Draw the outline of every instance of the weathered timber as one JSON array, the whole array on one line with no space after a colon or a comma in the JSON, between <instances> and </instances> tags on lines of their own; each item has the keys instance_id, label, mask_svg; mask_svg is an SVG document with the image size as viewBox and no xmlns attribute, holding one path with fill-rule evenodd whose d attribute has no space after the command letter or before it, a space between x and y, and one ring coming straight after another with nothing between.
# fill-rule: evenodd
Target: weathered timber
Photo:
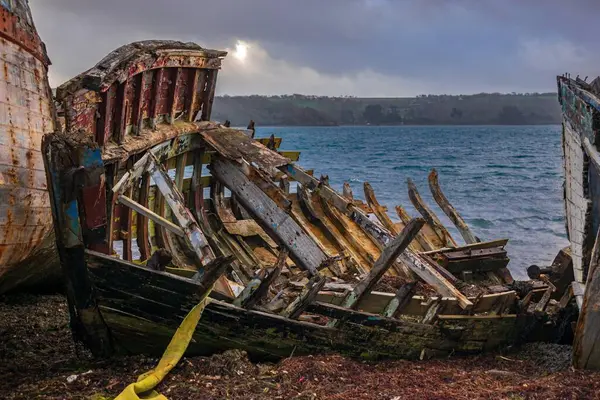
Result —
<instances>
[{"instance_id":1,"label":"weathered timber","mask_svg":"<svg viewBox=\"0 0 600 400\"><path fill-rule=\"evenodd\" d=\"M457 247L449 247L437 249L423 253L424 254L431 255L441 253L453 252L457 251L476 250L483 249L496 248L494 247L503 248L508 243L509 239L500 239L484 242L480 242Z\"/></svg>"},{"instance_id":2,"label":"weathered timber","mask_svg":"<svg viewBox=\"0 0 600 400\"><path fill-rule=\"evenodd\" d=\"M292 319L297 319L315 299L322 288L325 285L326 281L325 277L317 273L316 275L312 277L305 287L300 295L282 312L282 316Z\"/></svg>"},{"instance_id":3,"label":"weathered timber","mask_svg":"<svg viewBox=\"0 0 600 400\"><path fill-rule=\"evenodd\" d=\"M265 299L271 286L279 276L284 266L289 253L287 249L284 249L279 253L277 261L273 268L269 273L260 283L256 290L242 303L242 307L247 308L252 308L257 305Z\"/></svg>"},{"instance_id":4,"label":"weathered timber","mask_svg":"<svg viewBox=\"0 0 600 400\"><path fill-rule=\"evenodd\" d=\"M366 292L370 292L373 287L383 275L392 265L401 253L407 248L409 243L414 239L414 237L424 224L425 220L418 218L407 224L400 234L393 239L384 249L381 255L369 272L367 276L358 283L354 288L352 292L348 294L342 305L344 307L356 309L359 305Z\"/></svg>"},{"instance_id":5,"label":"weathered timber","mask_svg":"<svg viewBox=\"0 0 600 400\"><path fill-rule=\"evenodd\" d=\"M597 267L600 265L600 228L597 233L595 242L591 257L585 289L575 332L573 355L573 363L576 368L599 370L600 368L600 347L596 345L600 340L600 268ZM575 284L572 289L577 297Z\"/></svg>"},{"instance_id":6,"label":"weathered timber","mask_svg":"<svg viewBox=\"0 0 600 400\"><path fill-rule=\"evenodd\" d=\"M445 297L455 297L463 309L470 309L473 305L463 294L430 263L415 253L407 249L399 257L400 262L407 266L422 279L436 289L438 293ZM352 214L353 219L375 238L382 241L382 243L387 243L390 239L389 233L372 222L365 214L355 208Z\"/></svg>"},{"instance_id":7,"label":"weathered timber","mask_svg":"<svg viewBox=\"0 0 600 400\"><path fill-rule=\"evenodd\" d=\"M409 198L415 208L425 219L430 226L431 226L441 242L446 246L456 247L457 244L434 212L426 204L421 197L414 182L409 177L407 181Z\"/></svg>"},{"instance_id":8,"label":"weathered timber","mask_svg":"<svg viewBox=\"0 0 600 400\"><path fill-rule=\"evenodd\" d=\"M142 215L158 224L162 226L166 229L180 236L184 237L185 233L183 229L162 217L126 196L121 195L117 197L119 202L120 203L134 210L140 215Z\"/></svg>"},{"instance_id":9,"label":"weathered timber","mask_svg":"<svg viewBox=\"0 0 600 400\"><path fill-rule=\"evenodd\" d=\"M173 215L181 226L200 264L204 265L213 260L215 256L198 224L188 208L184 207L185 201L182 195L174 185L164 169L153 154L149 153L150 159L148 167L150 175L156 184L170 208Z\"/></svg>"},{"instance_id":10,"label":"weathered timber","mask_svg":"<svg viewBox=\"0 0 600 400\"><path fill-rule=\"evenodd\" d=\"M417 281L411 281L401 286L397 291L395 295L386 306L382 314L386 317L391 318L395 318L402 313L403 309L409 304L417 288Z\"/></svg>"},{"instance_id":11,"label":"weathered timber","mask_svg":"<svg viewBox=\"0 0 600 400\"><path fill-rule=\"evenodd\" d=\"M427 262L422 259L415 253L408 249L399 256L399 261L408 267L422 279L433 287L441 294L446 297L456 297L463 308L469 310L473 305L462 293ZM363 229L374 240L384 246L392 239L392 235L386 230L368 218L364 212L350 204L332 189L327 186L319 187L318 193L333 206L343 213L347 215ZM313 177L309 175L297 166L291 164L280 168L283 172L287 173L302 184L311 187L318 187L318 181Z\"/></svg>"},{"instance_id":12,"label":"weathered timber","mask_svg":"<svg viewBox=\"0 0 600 400\"><path fill-rule=\"evenodd\" d=\"M419 244L424 251L431 251L437 247L432 243L429 240L422 230L420 230L415 239ZM401 221L405 224L409 222L412 218L406 211L402 206L396 206L395 210L397 214Z\"/></svg>"},{"instance_id":13,"label":"weathered timber","mask_svg":"<svg viewBox=\"0 0 600 400\"><path fill-rule=\"evenodd\" d=\"M352 188L348 182L344 182L343 186L343 190L342 194L348 201L352 202L354 199Z\"/></svg>"},{"instance_id":14,"label":"weathered timber","mask_svg":"<svg viewBox=\"0 0 600 400\"><path fill-rule=\"evenodd\" d=\"M248 136L242 132L234 129L228 129L224 128L220 130L203 131L201 134L204 140L216 151L223 157L233 161L246 160L249 164L256 165L261 169L268 171L275 168L288 164L290 160L274 151L269 149L264 145Z\"/></svg>"},{"instance_id":15,"label":"weathered timber","mask_svg":"<svg viewBox=\"0 0 600 400\"><path fill-rule=\"evenodd\" d=\"M136 211L137 215L137 232L136 236L137 244L140 254L141 260L145 260L149 258L151 253L151 245L148 231L149 229L149 224L148 219L142 214ZM140 188L139 191L139 202L141 207L147 208L149 204L150 182L149 175L146 173L142 175Z\"/></svg>"},{"instance_id":16,"label":"weathered timber","mask_svg":"<svg viewBox=\"0 0 600 400\"><path fill-rule=\"evenodd\" d=\"M484 272L497 270L506 267L509 261L506 250L499 248L490 248L488 249L471 249L445 252L440 255L442 261L442 265L449 271L456 274L466 270Z\"/></svg>"},{"instance_id":17,"label":"weathered timber","mask_svg":"<svg viewBox=\"0 0 600 400\"><path fill-rule=\"evenodd\" d=\"M367 203L379 221L385 228L389 230L391 234L396 235L400 232L399 231L378 201L376 197L373 188L368 182L364 182L364 192Z\"/></svg>"},{"instance_id":18,"label":"weathered timber","mask_svg":"<svg viewBox=\"0 0 600 400\"><path fill-rule=\"evenodd\" d=\"M428 177L429 184L431 192L436 202L453 223L456 227L467 244L481 242L472 232L467 224L458 212L449 201L443 192L439 184L438 174L436 170L433 168Z\"/></svg>"},{"instance_id":19,"label":"weathered timber","mask_svg":"<svg viewBox=\"0 0 600 400\"><path fill-rule=\"evenodd\" d=\"M366 273L370 267L370 261L364 258L361 252L356 250L352 243L347 241L346 237L331 220L326 214L320 201L318 195L311 192L302 185L298 187L297 197L303 214L307 214L312 221L312 224L316 225L316 229L310 231L319 242L323 243L327 241L332 243L337 254L343 253L352 259L352 264L358 267L359 272ZM332 271L335 275L341 275L342 271L339 273ZM294 213L301 219L300 213ZM317 201L312 201L315 196ZM324 235L320 235L321 231Z\"/></svg>"},{"instance_id":20,"label":"weathered timber","mask_svg":"<svg viewBox=\"0 0 600 400\"><path fill-rule=\"evenodd\" d=\"M327 258L320 248L315 244L295 221L275 204L271 198L250 181L240 168L230 161L222 159L212 161L210 168L213 175L232 191L243 206L272 238L290 251L290 256L300 267L305 269L314 275Z\"/></svg>"},{"instance_id":21,"label":"weathered timber","mask_svg":"<svg viewBox=\"0 0 600 400\"><path fill-rule=\"evenodd\" d=\"M426 324L430 324L434 322L438 317L438 313L442 305L442 300L444 299L439 299L437 300L432 302L421 322L421 323Z\"/></svg>"},{"instance_id":22,"label":"weathered timber","mask_svg":"<svg viewBox=\"0 0 600 400\"><path fill-rule=\"evenodd\" d=\"M556 287L546 279L546 283L548 284L548 287L541 298L536 305L534 312L536 316L541 317L545 315L545 310L547 305L551 298L552 294L556 291Z\"/></svg>"}]
</instances>

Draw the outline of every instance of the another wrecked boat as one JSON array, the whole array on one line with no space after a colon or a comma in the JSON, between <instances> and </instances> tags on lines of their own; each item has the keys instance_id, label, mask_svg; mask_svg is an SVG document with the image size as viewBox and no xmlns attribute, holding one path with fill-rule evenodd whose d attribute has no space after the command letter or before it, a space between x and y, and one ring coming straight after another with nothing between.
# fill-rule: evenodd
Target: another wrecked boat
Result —
<instances>
[{"instance_id":1,"label":"another wrecked boat","mask_svg":"<svg viewBox=\"0 0 600 400\"><path fill-rule=\"evenodd\" d=\"M48 80L48 68L50 64L45 47L35 28L27 0L0 1L0 92L3 94L0 103L0 294L13 289L48 283L53 278L59 283L60 271L51 224L52 220L41 151L42 136L57 129L52 95Z\"/></svg>"},{"instance_id":2,"label":"another wrecked boat","mask_svg":"<svg viewBox=\"0 0 600 400\"><path fill-rule=\"evenodd\" d=\"M578 77L573 79L568 75L558 77L558 91L563 117L562 131L565 181L564 191L567 228L573 262L572 290L575 294L580 311L575 335L573 361L577 368L600 370L600 350L596 345L600 337L600 271L598 267L600 259L600 153L598 148L600 128L600 78L588 82Z\"/></svg>"},{"instance_id":3,"label":"another wrecked boat","mask_svg":"<svg viewBox=\"0 0 600 400\"><path fill-rule=\"evenodd\" d=\"M65 112L66 132L44 137L43 152L51 195L59 253L67 285L73 332L98 356L117 352L160 354L185 315L214 286L187 354L203 354L239 347L256 357L273 358L328 352L367 358L420 358L457 353L476 353L533 339L560 339L570 321L569 299L556 300L555 285L541 273L530 283L514 282L507 268L506 240L480 242L442 192L435 171L430 175L430 186L436 201L457 227L466 244L460 246L421 197L414 182L409 182L409 196L423 218L411 218L401 206L396 209L401 222L393 222L369 185L364 185L366 202L355 199L348 184L340 195L329 185L327 177L317 178L294 163L298 152L279 152L280 138L254 139L254 131L232 129L210 121L217 75L225 54L189 43L152 41L129 44L111 53L95 67L59 87L57 96Z\"/></svg>"}]
</instances>

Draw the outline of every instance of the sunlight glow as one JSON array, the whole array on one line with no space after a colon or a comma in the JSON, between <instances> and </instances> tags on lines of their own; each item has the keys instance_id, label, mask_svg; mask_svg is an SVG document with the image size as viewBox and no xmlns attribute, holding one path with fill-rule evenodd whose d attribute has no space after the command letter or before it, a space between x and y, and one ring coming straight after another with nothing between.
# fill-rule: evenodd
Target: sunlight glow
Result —
<instances>
[{"instance_id":1,"label":"sunlight glow","mask_svg":"<svg viewBox=\"0 0 600 400\"><path fill-rule=\"evenodd\" d=\"M248 44L242 41L238 41L236 44L235 50L233 54L234 57L241 61L243 61L246 59L249 46L248 45Z\"/></svg>"}]
</instances>

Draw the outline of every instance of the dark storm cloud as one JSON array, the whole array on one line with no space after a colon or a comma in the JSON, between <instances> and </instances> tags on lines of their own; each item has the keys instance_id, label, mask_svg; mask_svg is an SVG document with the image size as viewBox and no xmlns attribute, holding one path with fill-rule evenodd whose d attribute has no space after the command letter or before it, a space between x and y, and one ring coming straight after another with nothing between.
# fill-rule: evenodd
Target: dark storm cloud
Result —
<instances>
[{"instance_id":1,"label":"dark storm cloud","mask_svg":"<svg viewBox=\"0 0 600 400\"><path fill-rule=\"evenodd\" d=\"M362 92L375 81L399 85L397 95L409 90L469 92L488 90L511 91L554 90L553 75L567 71L584 74L598 73L599 46L593 35L595 20L600 13L600 1L516 0L261 0L30 0L35 20L54 62L56 80L69 77L91 66L107 52L126 42L149 38L172 38L196 41L207 47L232 47L238 38L253 43L265 52L261 65L273 74L294 75L293 68L309 68L319 76L305 72L306 79L312 79L327 93L327 80L332 81L332 88ZM271 79L268 73L260 75L265 82L254 82L255 91L272 92L288 92L293 89L280 79ZM418 82L406 87L405 82ZM365 70L371 74L365 79Z\"/></svg>"}]
</instances>

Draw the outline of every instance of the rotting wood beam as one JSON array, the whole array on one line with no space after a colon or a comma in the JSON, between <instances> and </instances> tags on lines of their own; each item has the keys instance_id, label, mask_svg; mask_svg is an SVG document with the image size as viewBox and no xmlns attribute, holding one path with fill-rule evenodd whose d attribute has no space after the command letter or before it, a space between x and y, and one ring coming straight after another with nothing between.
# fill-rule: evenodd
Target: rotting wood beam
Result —
<instances>
[{"instance_id":1,"label":"rotting wood beam","mask_svg":"<svg viewBox=\"0 0 600 400\"><path fill-rule=\"evenodd\" d=\"M348 200L348 201L353 202L354 198L352 189L349 183L348 182L344 182L342 196Z\"/></svg>"},{"instance_id":2,"label":"rotting wood beam","mask_svg":"<svg viewBox=\"0 0 600 400\"><path fill-rule=\"evenodd\" d=\"M342 304L342 306L355 309L359 306L360 302L366 293L371 291L374 286L385 273L393 264L402 252L406 249L416 234L422 227L425 223L425 219L417 218L409 222L401 232L392 240L388 244L384 249L379 258L371 269L366 277L360 281L348 295Z\"/></svg>"},{"instance_id":3,"label":"rotting wood beam","mask_svg":"<svg viewBox=\"0 0 600 400\"><path fill-rule=\"evenodd\" d=\"M167 102L169 114L169 119L168 124L173 125L175 121L176 108L177 104L178 86L181 79L180 78L183 74L183 68L179 67L177 68L173 68L173 71L171 71L171 83L169 87L169 91L167 99Z\"/></svg>"},{"instance_id":4,"label":"rotting wood beam","mask_svg":"<svg viewBox=\"0 0 600 400\"><path fill-rule=\"evenodd\" d=\"M409 249L406 249L399 257L400 262L405 264L422 279L436 289L438 293L445 297L456 297L462 309L469 309L473 307L473 303L466 298L456 287L437 270L438 267L433 265ZM352 218L375 238L386 244L391 238L388 232L381 228L368 218L362 211L355 208L352 213Z\"/></svg>"},{"instance_id":5,"label":"rotting wood beam","mask_svg":"<svg viewBox=\"0 0 600 400\"><path fill-rule=\"evenodd\" d=\"M137 243L140 253L141 260L147 260L151 255L151 247L148 229L149 229L148 218L142 214L136 211L137 213ZM139 196L139 200L140 206L145 208L149 211L148 207L150 190L150 180L148 172L142 175Z\"/></svg>"},{"instance_id":6,"label":"rotting wood beam","mask_svg":"<svg viewBox=\"0 0 600 400\"><path fill-rule=\"evenodd\" d=\"M124 193L132 184L144 174L148 166L149 162L149 154L151 153L147 153L139 159L133 166L130 170L126 172L118 182L112 187L112 191L117 196Z\"/></svg>"},{"instance_id":7,"label":"rotting wood beam","mask_svg":"<svg viewBox=\"0 0 600 400\"><path fill-rule=\"evenodd\" d=\"M199 78L200 70L195 68L192 72L192 81L187 83L187 92L185 97L185 101L186 119L189 122L193 122L195 117L194 112L197 103Z\"/></svg>"},{"instance_id":8,"label":"rotting wood beam","mask_svg":"<svg viewBox=\"0 0 600 400\"><path fill-rule=\"evenodd\" d=\"M210 120L214 98L215 93L218 70L215 69L210 71L207 85L205 93L203 97L204 98L201 117L201 121L206 121Z\"/></svg>"},{"instance_id":9,"label":"rotting wood beam","mask_svg":"<svg viewBox=\"0 0 600 400\"><path fill-rule=\"evenodd\" d=\"M228 160L220 159L213 160L210 168L213 176L230 189L240 203L252 216L265 231L280 245L287 248L290 252L290 257L302 268L308 271L311 275L315 275L322 264L326 261L327 257L317 245L287 213L278 207L276 203L247 177L240 167Z\"/></svg>"},{"instance_id":10,"label":"rotting wood beam","mask_svg":"<svg viewBox=\"0 0 600 400\"><path fill-rule=\"evenodd\" d=\"M267 295L270 287L275 281L279 277L282 270L285 265L289 253L287 249L282 249L279 254L276 262L273 268L269 274L261 282L257 289L242 303L242 307L247 308L253 308L261 302Z\"/></svg>"},{"instance_id":11,"label":"rotting wood beam","mask_svg":"<svg viewBox=\"0 0 600 400\"><path fill-rule=\"evenodd\" d=\"M398 235L399 231L394 225L392 221L376 198L375 193L372 187L368 182L364 182L364 192L366 201L369 206L377 218L383 226L387 229L394 235Z\"/></svg>"},{"instance_id":12,"label":"rotting wood beam","mask_svg":"<svg viewBox=\"0 0 600 400\"><path fill-rule=\"evenodd\" d=\"M134 100L132 108L132 118L131 122L133 129L135 135L139 135L142 129L143 125L144 87L146 77L147 73L145 71L138 74L134 77L135 85L135 89Z\"/></svg>"},{"instance_id":13,"label":"rotting wood beam","mask_svg":"<svg viewBox=\"0 0 600 400\"><path fill-rule=\"evenodd\" d=\"M126 81L122 83L115 83L117 86L117 91L115 109L115 114L112 125L112 136L118 144L122 144L125 136L124 127L126 123L128 103L126 99L127 88L129 81Z\"/></svg>"},{"instance_id":14,"label":"rotting wood beam","mask_svg":"<svg viewBox=\"0 0 600 400\"><path fill-rule=\"evenodd\" d=\"M123 195L118 195L118 202L136 211L139 215L144 216L149 219L160 225L171 232L180 236L185 237L185 233L183 229L162 217L145 207L131 199Z\"/></svg>"},{"instance_id":15,"label":"rotting wood beam","mask_svg":"<svg viewBox=\"0 0 600 400\"><path fill-rule=\"evenodd\" d=\"M317 273L316 275L311 278L299 296L291 303L288 306L281 314L284 317L292 319L297 319L315 299L322 288L325 285L326 281L325 277Z\"/></svg>"},{"instance_id":16,"label":"rotting wood beam","mask_svg":"<svg viewBox=\"0 0 600 400\"><path fill-rule=\"evenodd\" d=\"M397 291L394 297L387 305L382 314L384 316L390 318L395 318L402 313L402 311L406 305L410 303L412 297L415 293L417 288L417 281L411 281L401 286Z\"/></svg>"},{"instance_id":17,"label":"rotting wood beam","mask_svg":"<svg viewBox=\"0 0 600 400\"><path fill-rule=\"evenodd\" d=\"M182 227L189 242L201 265L204 265L214 259L215 255L210 247L204 234L200 229L198 224L189 210L185 206L185 202L182 195L173 183L164 169L152 153L148 153L150 157L148 169L150 174L171 210L172 214Z\"/></svg>"},{"instance_id":18,"label":"rotting wood beam","mask_svg":"<svg viewBox=\"0 0 600 400\"><path fill-rule=\"evenodd\" d=\"M600 228L597 233L588 269L588 273L582 302L576 327L573 345L573 364L576 368L596 370L600 370L600 346L596 346L600 339L600 268L597 267L600 265ZM573 284L573 290L576 297L577 297L580 285Z\"/></svg>"},{"instance_id":19,"label":"rotting wood beam","mask_svg":"<svg viewBox=\"0 0 600 400\"><path fill-rule=\"evenodd\" d=\"M407 249L399 256L399 261L408 267L427 283L434 287L438 293L445 297L452 297L456 298L461 308L466 309L471 309L474 305L455 286L442 275L431 265L409 249ZM389 232L371 220L363 211L351 204L330 188L326 186L318 193L327 195L322 195L325 200L330 202L335 208L349 216L352 220L359 224L373 239L378 241L381 245L385 246L392 238ZM294 164L289 164L278 168L304 185L315 187L318 185L318 181Z\"/></svg>"},{"instance_id":20,"label":"rotting wood beam","mask_svg":"<svg viewBox=\"0 0 600 400\"><path fill-rule=\"evenodd\" d=\"M456 247L458 245L433 211L429 208L420 195L416 186L412 179L408 178L407 182L409 198L414 206L432 228L442 243L446 246Z\"/></svg>"},{"instance_id":21,"label":"rotting wood beam","mask_svg":"<svg viewBox=\"0 0 600 400\"><path fill-rule=\"evenodd\" d=\"M467 224L458 212L449 201L443 192L439 184L439 178L436 169L432 169L428 177L428 180L431 192L436 202L456 227L467 244L472 244L480 241L472 232Z\"/></svg>"},{"instance_id":22,"label":"rotting wood beam","mask_svg":"<svg viewBox=\"0 0 600 400\"><path fill-rule=\"evenodd\" d=\"M164 68L159 68L153 73L153 77L151 91L151 102L150 102L148 115L150 122L151 128L155 129L156 125L156 120L160 98L161 88L163 80L164 74L166 73Z\"/></svg>"},{"instance_id":23,"label":"rotting wood beam","mask_svg":"<svg viewBox=\"0 0 600 400\"><path fill-rule=\"evenodd\" d=\"M425 234L424 234L422 230L418 232L418 233L415 239L424 251L431 251L435 249L435 246L430 242ZM404 224L408 223L412 218L406 211L402 206L396 206L395 209L398 216Z\"/></svg>"}]
</instances>

